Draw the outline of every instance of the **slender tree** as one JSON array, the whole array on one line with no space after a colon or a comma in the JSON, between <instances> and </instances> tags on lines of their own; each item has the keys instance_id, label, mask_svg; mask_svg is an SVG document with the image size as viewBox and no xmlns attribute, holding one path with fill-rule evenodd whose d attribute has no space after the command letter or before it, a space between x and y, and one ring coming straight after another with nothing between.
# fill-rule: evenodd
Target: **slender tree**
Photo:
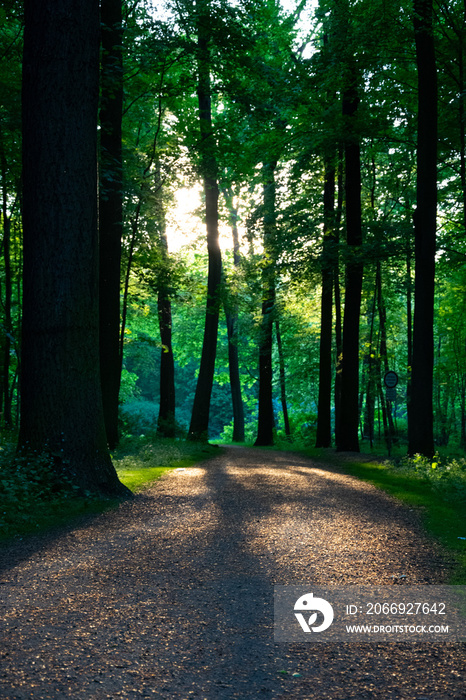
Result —
<instances>
[{"instance_id":1,"label":"slender tree","mask_svg":"<svg viewBox=\"0 0 466 700\"><path fill-rule=\"evenodd\" d=\"M409 433L409 452L432 456L434 452L433 421L434 307L437 186L437 77L432 16L432 0L414 0L413 20L414 24L418 78L418 117L416 210L414 215L415 237L415 300L413 332L413 355Z\"/></svg>"},{"instance_id":2,"label":"slender tree","mask_svg":"<svg viewBox=\"0 0 466 700\"><path fill-rule=\"evenodd\" d=\"M277 347L279 359L279 370L280 392L285 433L285 435L289 440L291 437L291 430L289 418L288 406L286 392L286 380L285 361L279 319L277 318L275 322L276 332Z\"/></svg>"},{"instance_id":3,"label":"slender tree","mask_svg":"<svg viewBox=\"0 0 466 700\"><path fill-rule=\"evenodd\" d=\"M188 438L194 440L207 440L211 396L215 366L219 316L222 269L221 252L219 242L218 219L218 200L219 196L217 164L215 153L215 139L213 133L211 101L209 40L210 34L210 0L199 0L196 17L198 38L198 89L200 140L200 164L204 187L208 258L208 277L206 315L201 360Z\"/></svg>"},{"instance_id":4,"label":"slender tree","mask_svg":"<svg viewBox=\"0 0 466 700\"><path fill-rule=\"evenodd\" d=\"M161 260L161 268L159 272L157 283L158 288L157 297L157 304L161 345L160 368L160 400L157 427L157 434L164 437L175 437L176 428L175 417L175 368L172 341L172 316L170 282L169 278L170 270L166 224L165 208L163 198L163 188L159 161L156 170L157 174L156 191L157 215L159 231L158 247Z\"/></svg>"},{"instance_id":5,"label":"slender tree","mask_svg":"<svg viewBox=\"0 0 466 700\"><path fill-rule=\"evenodd\" d=\"M359 102L356 69L350 64L349 84L343 94L343 114L346 121L345 160L346 232L349 258L346 265L345 286L345 302L343 324L343 336L340 415L337 446L337 450L359 451L358 431L359 425L359 405L358 401L359 383L359 328L363 270L363 265L359 251L362 241L361 186L360 145L354 124Z\"/></svg>"},{"instance_id":6,"label":"slender tree","mask_svg":"<svg viewBox=\"0 0 466 700\"><path fill-rule=\"evenodd\" d=\"M322 263L321 326L319 360L319 382L318 415L316 442L316 447L331 447L331 395L332 373L332 316L334 272L335 268L334 257L335 237L334 233L335 167L331 158L326 157L324 171L324 233Z\"/></svg>"},{"instance_id":7,"label":"slender tree","mask_svg":"<svg viewBox=\"0 0 466 700\"><path fill-rule=\"evenodd\" d=\"M58 474L66 473L83 489L114 496L129 494L128 490L119 482L108 452L103 415L99 365L97 192L97 120L99 81L99 8L97 0L46 0L39 4L33 0L26 0L24 7L25 17L23 79L23 143L24 295L22 365L22 405L19 448L28 452L48 453Z\"/></svg>"},{"instance_id":8,"label":"slender tree","mask_svg":"<svg viewBox=\"0 0 466 700\"><path fill-rule=\"evenodd\" d=\"M3 389L3 418L5 426L10 429L13 425L12 408L12 394L10 390L10 358L12 343L12 333L13 329L12 318L12 275L11 252L11 217L8 211L7 172L5 155L2 149L1 158L2 192L3 247L4 271L4 285L5 289L4 304L4 311L3 370L3 379L2 383Z\"/></svg>"},{"instance_id":9,"label":"slender tree","mask_svg":"<svg viewBox=\"0 0 466 700\"><path fill-rule=\"evenodd\" d=\"M273 369L272 363L273 326L275 314L275 274L276 252L276 214L275 210L276 190L275 177L276 161L264 164L263 168L264 176L264 214L263 221L264 235L263 239L264 255L262 270L262 310L259 345L259 404L257 437L254 445L259 446L273 445L274 423L272 392Z\"/></svg>"},{"instance_id":10,"label":"slender tree","mask_svg":"<svg viewBox=\"0 0 466 700\"><path fill-rule=\"evenodd\" d=\"M245 436L244 411L241 388L239 364L238 337L238 303L237 296L227 289L225 307L228 341L228 357L230 384L232 398L233 418L233 442L244 442ZM224 188L223 192L229 215L233 240L233 262L236 270L240 264L240 246L237 220L238 212L234 205L232 188Z\"/></svg>"}]
</instances>

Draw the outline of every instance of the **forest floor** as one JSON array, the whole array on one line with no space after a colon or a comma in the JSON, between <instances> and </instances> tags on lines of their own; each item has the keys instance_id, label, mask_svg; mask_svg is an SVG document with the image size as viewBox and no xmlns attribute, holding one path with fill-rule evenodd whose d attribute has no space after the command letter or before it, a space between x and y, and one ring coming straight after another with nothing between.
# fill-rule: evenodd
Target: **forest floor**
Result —
<instances>
[{"instance_id":1,"label":"forest floor","mask_svg":"<svg viewBox=\"0 0 466 700\"><path fill-rule=\"evenodd\" d=\"M273 585L308 584L315 586L392 585L397 578L407 585L446 583L452 562L422 530L418 513L366 483L339 472L337 468L290 453L231 447L194 467L165 474L160 481L116 510L83 520L73 528L15 541L1 549L0 614L3 623L0 638L0 699L5 700L84 700L149 698L227 700L231 698L276 698L320 700L465 700L465 647L455 643L275 643L273 633Z\"/></svg>"}]
</instances>

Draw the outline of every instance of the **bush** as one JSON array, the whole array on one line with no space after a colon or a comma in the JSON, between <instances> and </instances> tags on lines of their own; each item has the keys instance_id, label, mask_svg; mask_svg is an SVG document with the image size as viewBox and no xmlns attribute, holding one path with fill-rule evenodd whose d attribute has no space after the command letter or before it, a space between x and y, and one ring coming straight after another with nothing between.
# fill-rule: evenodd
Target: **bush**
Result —
<instances>
[{"instance_id":1,"label":"bush","mask_svg":"<svg viewBox=\"0 0 466 700\"><path fill-rule=\"evenodd\" d=\"M136 399L125 403L120 408L120 416L122 433L133 435L144 435L157 429L157 424L159 408L158 404L142 399Z\"/></svg>"},{"instance_id":2,"label":"bush","mask_svg":"<svg viewBox=\"0 0 466 700\"><path fill-rule=\"evenodd\" d=\"M412 457L405 457L394 464L390 463L399 471L415 474L418 478L428 482L443 500L455 500L459 501L466 500L466 458L454 458L448 457L442 458L437 454L431 459L417 454Z\"/></svg>"},{"instance_id":3,"label":"bush","mask_svg":"<svg viewBox=\"0 0 466 700\"><path fill-rule=\"evenodd\" d=\"M35 527L39 513L51 507L55 510L67 505L71 500L82 494L77 486L64 474L58 473L55 467L55 458L46 451L40 454L24 455L16 454L13 444L1 447L0 458L0 528L4 536L13 532L26 531ZM89 500L91 494L85 494L85 500Z\"/></svg>"}]
</instances>

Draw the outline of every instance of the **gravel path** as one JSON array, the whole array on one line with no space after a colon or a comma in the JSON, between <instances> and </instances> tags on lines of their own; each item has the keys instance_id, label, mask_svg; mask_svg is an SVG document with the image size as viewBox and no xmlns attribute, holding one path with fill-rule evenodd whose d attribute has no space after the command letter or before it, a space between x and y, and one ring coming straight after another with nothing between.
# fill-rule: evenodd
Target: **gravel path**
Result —
<instances>
[{"instance_id":1,"label":"gravel path","mask_svg":"<svg viewBox=\"0 0 466 700\"><path fill-rule=\"evenodd\" d=\"M69 531L17 543L2 551L0 699L4 700L146 698L227 700L231 698L263 698L421 700L465 699L464 648L451 644L276 644L273 640L273 586L294 583L391 585L396 577L405 574L407 583L444 583L449 564L421 531L416 514L374 488L324 465L292 454L230 447L215 458L189 469L172 472L135 500Z\"/></svg>"}]
</instances>

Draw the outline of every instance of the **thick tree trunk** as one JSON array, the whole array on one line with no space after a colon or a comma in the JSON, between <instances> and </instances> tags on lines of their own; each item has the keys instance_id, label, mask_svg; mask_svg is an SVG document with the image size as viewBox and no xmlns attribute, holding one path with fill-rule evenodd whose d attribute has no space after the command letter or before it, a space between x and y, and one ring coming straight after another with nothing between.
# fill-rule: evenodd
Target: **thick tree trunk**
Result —
<instances>
[{"instance_id":1,"label":"thick tree trunk","mask_svg":"<svg viewBox=\"0 0 466 700\"><path fill-rule=\"evenodd\" d=\"M97 193L97 119L99 80L99 9L97 0L42 0L26 0L23 73L23 173L24 283L22 368L22 410L19 443L19 450L49 454L58 474L67 473L80 488L106 495L129 495L129 491L119 482L108 452L103 414L99 366Z\"/></svg>"},{"instance_id":2,"label":"thick tree trunk","mask_svg":"<svg viewBox=\"0 0 466 700\"><path fill-rule=\"evenodd\" d=\"M434 455L433 418L433 377L434 343L433 336L436 233L437 171L437 80L432 19L432 0L414 0L414 25L418 74L418 131L417 154L417 206L414 217L415 231L415 297L411 399L409 431L409 454Z\"/></svg>"},{"instance_id":3,"label":"thick tree trunk","mask_svg":"<svg viewBox=\"0 0 466 700\"><path fill-rule=\"evenodd\" d=\"M358 431L359 423L359 328L361 297L363 274L363 265L358 255L362 243L360 149L359 140L354 127L354 121L359 101L356 84L356 77L353 70L352 83L343 95L343 113L346 118L345 169L346 221L348 252L349 259L346 266L345 301L343 328L343 348L342 359L340 425L337 446L338 451L359 451Z\"/></svg>"},{"instance_id":4,"label":"thick tree trunk","mask_svg":"<svg viewBox=\"0 0 466 700\"><path fill-rule=\"evenodd\" d=\"M121 248L123 217L122 194L122 122L123 88L122 43L123 36L121 0L101 0L102 54L101 63L100 152L99 229L100 269L99 297L100 301L100 364L104 415L108 444L112 450L118 442L118 412L121 369L119 343L120 323L120 286Z\"/></svg>"},{"instance_id":5,"label":"thick tree trunk","mask_svg":"<svg viewBox=\"0 0 466 700\"><path fill-rule=\"evenodd\" d=\"M209 27L209 0L201 0L198 9L198 93L201 142L200 146L201 164L204 186L208 258L208 282L205 327L200 367L196 389L188 438L192 440L206 441L208 437L209 412L215 367L219 316L222 269L221 254L219 243L218 218L218 200L217 165L215 153L215 141L213 136L210 86Z\"/></svg>"},{"instance_id":6,"label":"thick tree trunk","mask_svg":"<svg viewBox=\"0 0 466 700\"><path fill-rule=\"evenodd\" d=\"M320 340L319 369L318 417L317 424L316 447L331 447L331 395L332 373L332 320L333 298L333 286L335 270L335 236L334 231L335 223L334 219L335 213L334 201L335 197L335 167L331 159L326 158L324 165L324 228L322 263L321 325Z\"/></svg>"},{"instance_id":7,"label":"thick tree trunk","mask_svg":"<svg viewBox=\"0 0 466 700\"><path fill-rule=\"evenodd\" d=\"M263 242L264 252L264 259L262 271L262 312L259 345L259 387L258 428L255 446L266 446L273 445L274 439L274 420L272 394L273 369L272 364L273 327L275 317L275 238L276 234L275 213L275 200L276 196L275 179L276 162L271 162L263 165L264 177L264 238Z\"/></svg>"}]
</instances>

